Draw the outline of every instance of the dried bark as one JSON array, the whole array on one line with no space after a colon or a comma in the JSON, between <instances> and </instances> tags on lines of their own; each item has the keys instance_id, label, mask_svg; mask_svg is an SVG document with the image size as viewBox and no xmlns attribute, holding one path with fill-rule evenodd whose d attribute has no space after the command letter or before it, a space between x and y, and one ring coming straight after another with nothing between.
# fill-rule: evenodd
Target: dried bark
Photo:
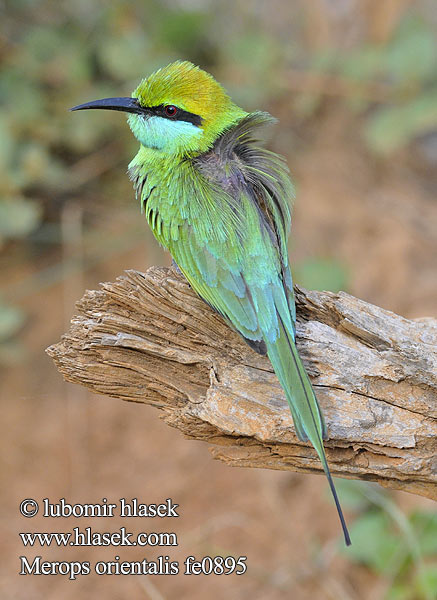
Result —
<instances>
[{"instance_id":1,"label":"dried bark","mask_svg":"<svg viewBox=\"0 0 437 600\"><path fill-rule=\"evenodd\" d=\"M286 400L268 359L257 354L215 313L194 294L183 278L172 269L153 267L145 273L129 271L112 283L104 283L99 291L87 291L77 305L78 313L72 320L70 330L61 341L47 350L66 380L82 384L96 392L126 400L150 404L162 409L164 420L191 438L209 441L214 456L231 465L321 472L321 466L313 447L297 440ZM432 319L409 320L344 293L316 292L297 288L297 344L324 413L330 435L325 445L332 475L374 481L382 485L437 499L437 321Z\"/></svg>"}]
</instances>

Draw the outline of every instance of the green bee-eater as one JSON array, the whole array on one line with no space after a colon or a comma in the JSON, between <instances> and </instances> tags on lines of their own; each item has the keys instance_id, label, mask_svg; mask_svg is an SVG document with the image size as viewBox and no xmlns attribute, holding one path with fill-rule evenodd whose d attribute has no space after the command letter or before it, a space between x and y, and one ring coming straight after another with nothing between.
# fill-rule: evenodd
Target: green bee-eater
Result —
<instances>
[{"instance_id":1,"label":"green bee-eater","mask_svg":"<svg viewBox=\"0 0 437 600\"><path fill-rule=\"evenodd\" d=\"M106 109L127 112L129 127L141 145L138 153L129 165L129 172L149 224L158 242L168 249L179 268L198 295L224 317L231 327L240 333L255 351L268 356L286 395L299 439L311 442L320 458L335 501L347 546L350 539L328 465L322 440L327 435L324 420L308 377L295 347L295 303L287 250L287 240L291 222L289 201L293 196L293 189L283 157L262 148L254 137L258 128L275 120L266 112L246 112L234 104L223 88L212 76L190 63L177 61L157 71L142 81L130 97L108 98L76 106L71 110Z\"/></svg>"}]
</instances>

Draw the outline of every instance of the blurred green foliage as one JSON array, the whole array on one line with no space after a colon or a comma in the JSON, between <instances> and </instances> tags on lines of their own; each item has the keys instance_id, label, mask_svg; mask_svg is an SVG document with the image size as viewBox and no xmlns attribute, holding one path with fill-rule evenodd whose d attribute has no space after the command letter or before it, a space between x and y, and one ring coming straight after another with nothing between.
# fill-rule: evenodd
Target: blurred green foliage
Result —
<instances>
[{"instance_id":1,"label":"blurred green foliage","mask_svg":"<svg viewBox=\"0 0 437 600\"><path fill-rule=\"evenodd\" d=\"M25 320L25 316L18 308L0 304L0 344L8 340L23 324Z\"/></svg>"},{"instance_id":2,"label":"blurred green foliage","mask_svg":"<svg viewBox=\"0 0 437 600\"><path fill-rule=\"evenodd\" d=\"M18 307L0 303L0 365L9 365L20 361L25 356L25 352L21 343L14 338L22 328L26 320L26 313Z\"/></svg>"},{"instance_id":3,"label":"blurred green foliage","mask_svg":"<svg viewBox=\"0 0 437 600\"><path fill-rule=\"evenodd\" d=\"M389 153L405 145L416 137L437 128L437 37L431 23L427 23L424 19L410 14L402 20L394 36L387 45L380 47L364 47L344 60L343 65L345 75L363 81L376 81L387 82L392 88L387 93L387 105L374 108L369 116L365 136L370 148L378 152ZM372 102L363 103L362 109L368 109Z\"/></svg>"},{"instance_id":4,"label":"blurred green foliage","mask_svg":"<svg viewBox=\"0 0 437 600\"><path fill-rule=\"evenodd\" d=\"M346 289L348 284L348 274L345 267L341 262L337 260L319 257L321 258L314 258L306 259L297 264L293 270L294 278L295 282L309 289L315 289L336 292Z\"/></svg>"},{"instance_id":5,"label":"blurred green foliage","mask_svg":"<svg viewBox=\"0 0 437 600\"><path fill-rule=\"evenodd\" d=\"M94 1L9 0L3 3L0 93L2 108L0 121L0 244L9 238L21 238L35 229L45 217L50 204L57 206L77 190L78 185L70 168L81 156L97 150L112 139L121 140L120 155L128 155L133 144L122 119L113 118L108 129L108 119L85 113L73 120L66 108L79 102L108 95L128 94L142 76L178 57L190 59L217 73L239 102L250 108L265 107L274 101L287 102L295 118L310 117L326 99L324 85L316 92L302 88L288 95L294 71L304 75L328 77L325 87L330 87L330 77L339 77L347 109L362 114L364 138L372 150L389 154L437 126L437 38L431 22L413 10L405 12L391 36L385 42L377 43L362 39L347 53L339 46L311 47L297 18L292 42L277 35L268 19L268 9L251 11L240 2L232 9L228 3L210 1L165 3L155 0L128 3L119 0L109 3Z\"/></svg>"},{"instance_id":6,"label":"blurred green foliage","mask_svg":"<svg viewBox=\"0 0 437 600\"><path fill-rule=\"evenodd\" d=\"M364 44L347 53L341 53L334 48L329 48L315 54L310 60L310 69L319 73L336 75L349 93L345 94L348 108L365 116L363 131L365 140L371 149L378 153L389 154L404 146L419 136L437 129L437 36L432 22L427 22L424 17L407 12L391 38L384 44ZM313 110L320 105L322 94L311 96L311 106Z\"/></svg>"},{"instance_id":7,"label":"blurred green foliage","mask_svg":"<svg viewBox=\"0 0 437 600\"><path fill-rule=\"evenodd\" d=\"M388 583L387 590L384 600L434 600L437 587L437 513L429 511L413 511L408 516L401 512L388 493L377 485L363 482L342 480L337 482L343 505L359 514L350 528L352 547L341 551L355 562L365 565L376 574L385 577Z\"/></svg>"}]
</instances>

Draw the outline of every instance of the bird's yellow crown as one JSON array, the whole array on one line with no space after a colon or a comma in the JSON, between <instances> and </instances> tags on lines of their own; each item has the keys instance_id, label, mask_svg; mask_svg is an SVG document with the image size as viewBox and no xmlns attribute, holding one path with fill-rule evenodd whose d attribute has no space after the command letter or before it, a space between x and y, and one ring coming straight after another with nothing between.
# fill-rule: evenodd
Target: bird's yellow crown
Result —
<instances>
[{"instance_id":1,"label":"bird's yellow crown","mask_svg":"<svg viewBox=\"0 0 437 600\"><path fill-rule=\"evenodd\" d=\"M199 147L192 149L206 150L220 134L238 120L244 117L247 113L234 104L222 86L209 74L188 61L177 61L158 70L143 80L133 92L132 97L137 99L140 105L145 108L172 105L193 115L200 117L200 127L203 132Z\"/></svg>"}]
</instances>

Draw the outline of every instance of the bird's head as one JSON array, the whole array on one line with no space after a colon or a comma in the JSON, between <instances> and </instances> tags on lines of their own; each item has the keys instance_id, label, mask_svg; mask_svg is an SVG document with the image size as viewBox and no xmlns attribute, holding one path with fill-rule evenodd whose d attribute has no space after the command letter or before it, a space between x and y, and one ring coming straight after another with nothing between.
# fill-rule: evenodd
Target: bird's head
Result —
<instances>
[{"instance_id":1,"label":"bird's head","mask_svg":"<svg viewBox=\"0 0 437 600\"><path fill-rule=\"evenodd\" d=\"M168 154L198 154L207 150L219 135L247 114L232 102L225 90L213 77L190 62L177 61L155 72L141 82L130 97L110 98L90 102L75 107L70 110L97 109L105 109L122 111L129 113L128 122L133 134L143 146Z\"/></svg>"}]
</instances>

